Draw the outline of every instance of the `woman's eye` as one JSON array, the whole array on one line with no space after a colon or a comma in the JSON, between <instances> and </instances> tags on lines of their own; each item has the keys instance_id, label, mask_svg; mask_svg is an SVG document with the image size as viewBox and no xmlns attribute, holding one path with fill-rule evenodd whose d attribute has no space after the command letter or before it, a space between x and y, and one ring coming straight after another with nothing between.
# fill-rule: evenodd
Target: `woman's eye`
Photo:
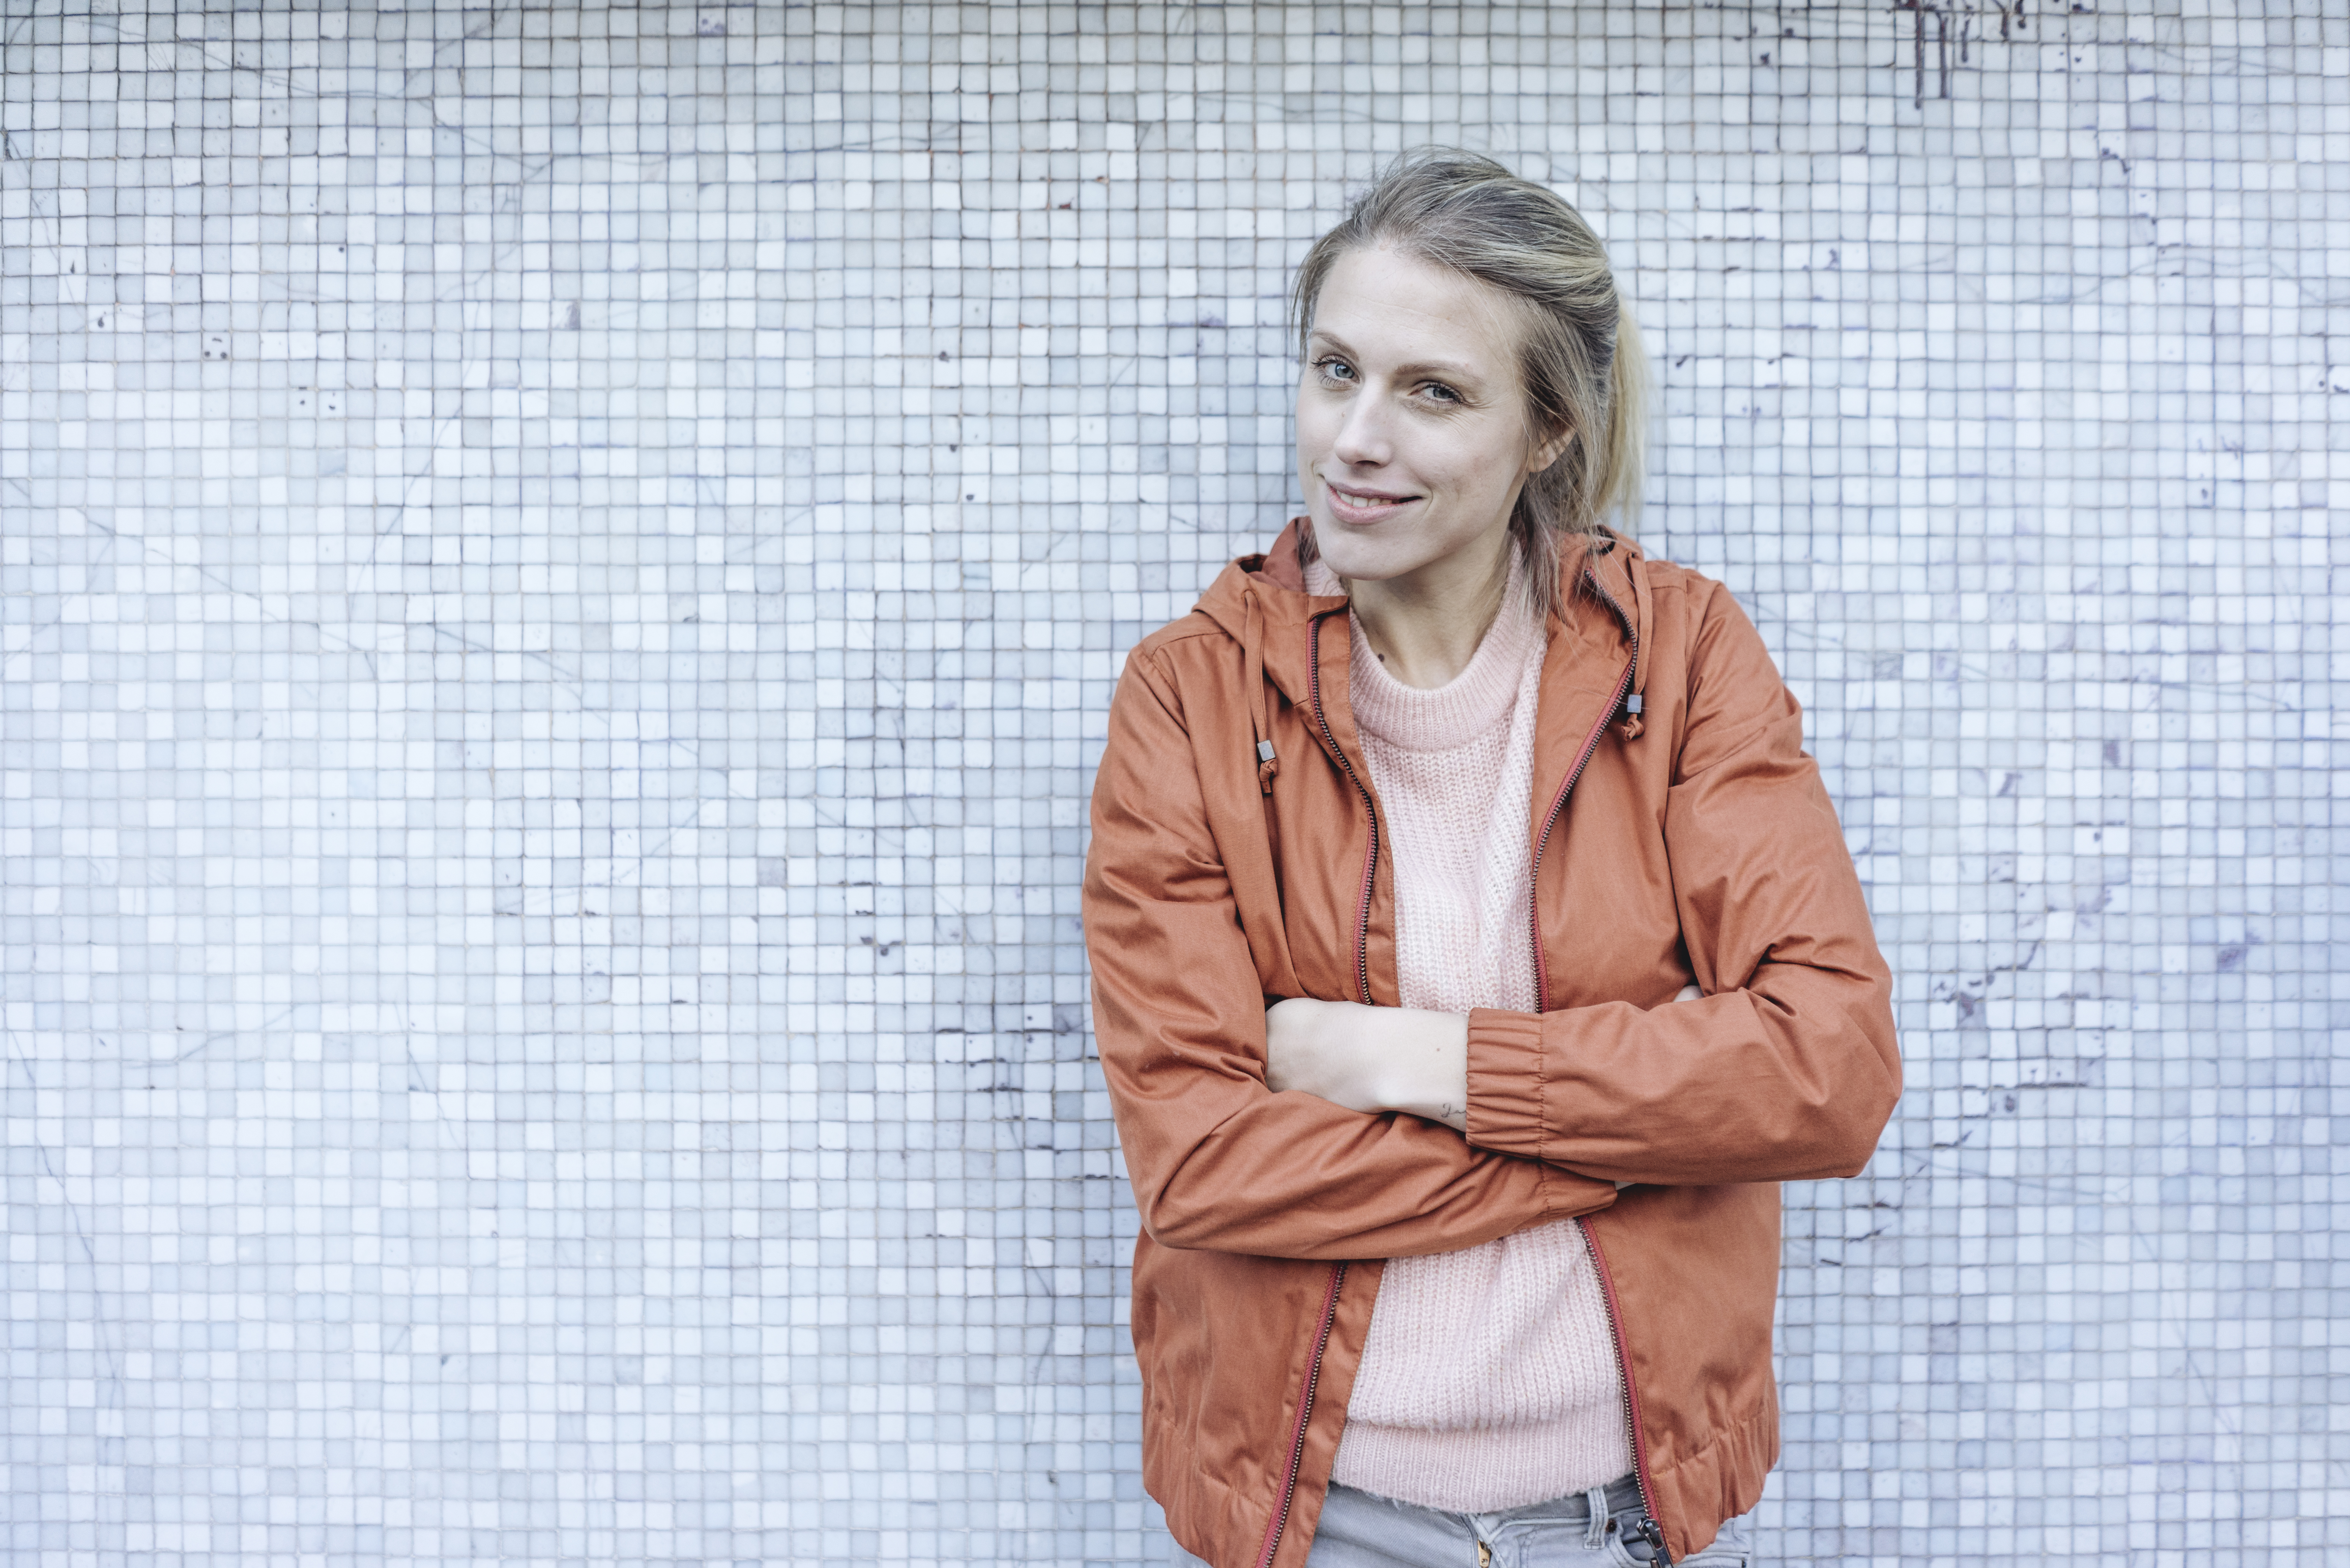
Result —
<instances>
[{"instance_id":1,"label":"woman's eye","mask_svg":"<svg viewBox=\"0 0 2350 1568\"><path fill-rule=\"evenodd\" d=\"M1351 379L1353 369L1343 361L1335 359L1326 359L1319 362L1317 367L1326 377L1332 379Z\"/></svg>"},{"instance_id":2,"label":"woman's eye","mask_svg":"<svg viewBox=\"0 0 2350 1568\"><path fill-rule=\"evenodd\" d=\"M1426 389L1439 402L1456 403L1461 400L1459 394L1452 389L1441 383L1429 383Z\"/></svg>"}]
</instances>

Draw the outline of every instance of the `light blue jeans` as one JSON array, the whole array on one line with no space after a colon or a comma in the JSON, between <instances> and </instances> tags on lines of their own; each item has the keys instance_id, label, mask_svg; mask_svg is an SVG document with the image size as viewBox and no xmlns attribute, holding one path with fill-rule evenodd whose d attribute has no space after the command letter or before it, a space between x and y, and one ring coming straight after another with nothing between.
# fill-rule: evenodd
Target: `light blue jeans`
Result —
<instances>
[{"instance_id":1,"label":"light blue jeans","mask_svg":"<svg viewBox=\"0 0 2350 1568\"><path fill-rule=\"evenodd\" d=\"M1510 1510L1475 1514L1446 1511L1387 1500L1342 1485L1331 1485L1317 1527L1306 1568L1651 1568L1657 1553L1637 1532L1646 1516L1633 1480L1628 1475L1603 1489ZM1676 1562L1676 1568L1751 1568L1752 1556L1746 1516L1725 1522L1719 1536L1705 1551ZM1170 1561L1180 1568L1236 1568L1228 1564L1208 1565L1178 1545Z\"/></svg>"}]
</instances>

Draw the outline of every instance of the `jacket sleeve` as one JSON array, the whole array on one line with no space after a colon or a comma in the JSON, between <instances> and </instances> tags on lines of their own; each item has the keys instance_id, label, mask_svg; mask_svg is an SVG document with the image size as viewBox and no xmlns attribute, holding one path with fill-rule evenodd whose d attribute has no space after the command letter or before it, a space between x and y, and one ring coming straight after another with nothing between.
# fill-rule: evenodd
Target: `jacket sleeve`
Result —
<instances>
[{"instance_id":1,"label":"jacket sleeve","mask_svg":"<svg viewBox=\"0 0 2350 1568\"><path fill-rule=\"evenodd\" d=\"M1618 1002L1535 1014L1481 1009L1471 1015L1469 1142L1625 1183L1695 1184L1757 1182L1856 1175L1866 1165L1901 1092L1887 968L1878 950L1849 852L1814 760L1802 751L1801 713L1747 617L1714 585L1697 628L1680 751L1667 799L1663 831L1683 940L1704 998L1648 1010Z\"/></svg>"},{"instance_id":2,"label":"jacket sleeve","mask_svg":"<svg viewBox=\"0 0 2350 1568\"><path fill-rule=\"evenodd\" d=\"M1408 1115L1356 1113L1304 1092L1272 1093L1265 1083L1265 992L1206 805L1175 680L1145 651L1130 659L1113 700L1095 793L1083 905L1101 1061L1142 1223L1152 1239L1170 1247L1306 1259L1386 1257L1454 1250L1611 1204L1615 1186L1534 1160L1473 1148L1453 1129Z\"/></svg>"}]
</instances>

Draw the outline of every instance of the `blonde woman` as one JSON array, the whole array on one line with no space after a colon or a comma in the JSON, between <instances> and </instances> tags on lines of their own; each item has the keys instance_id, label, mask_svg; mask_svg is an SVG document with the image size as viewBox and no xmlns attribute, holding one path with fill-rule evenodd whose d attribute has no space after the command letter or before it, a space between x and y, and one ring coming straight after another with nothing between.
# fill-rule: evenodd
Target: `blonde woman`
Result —
<instances>
[{"instance_id":1,"label":"blonde woman","mask_svg":"<svg viewBox=\"0 0 2350 1568\"><path fill-rule=\"evenodd\" d=\"M1606 520L1628 509L1639 474L1642 358L1600 244L1567 202L1485 159L1439 151L1401 160L1307 255L1294 289L1301 366L1295 429L1306 509L1265 553L1230 565L1192 612L1135 649L1113 701L1084 898L1101 1053L1144 1230L1135 1258L1132 1329L1144 1383L1144 1479L1185 1552L1219 1568L1744 1563L1742 1530L1779 1449L1770 1354L1782 1180L1857 1173L1899 1093L1888 981L1835 816L1801 739L1799 712L1751 625L1721 586L1644 555Z\"/></svg>"}]
</instances>

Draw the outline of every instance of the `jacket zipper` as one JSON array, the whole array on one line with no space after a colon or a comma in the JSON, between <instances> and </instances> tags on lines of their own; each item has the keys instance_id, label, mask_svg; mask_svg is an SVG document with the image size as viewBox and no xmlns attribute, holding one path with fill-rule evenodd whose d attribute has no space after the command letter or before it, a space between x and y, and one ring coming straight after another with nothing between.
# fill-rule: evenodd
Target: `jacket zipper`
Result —
<instances>
[{"instance_id":1,"label":"jacket zipper","mask_svg":"<svg viewBox=\"0 0 2350 1568\"><path fill-rule=\"evenodd\" d=\"M1368 842L1359 896L1356 940L1356 967L1359 1001L1366 1005L1373 1004L1367 962L1367 938L1378 848L1378 827L1373 798L1336 739L1325 714L1319 680L1319 635L1327 613L1313 619L1309 653L1309 695L1316 721L1329 750L1362 797L1368 825Z\"/></svg>"},{"instance_id":2,"label":"jacket zipper","mask_svg":"<svg viewBox=\"0 0 2350 1568\"><path fill-rule=\"evenodd\" d=\"M1586 578L1623 624L1631 646L1631 656L1609 706L1592 729L1552 804L1534 844L1529 894L1530 934L1536 978L1538 1010L1548 1011L1547 971L1542 943L1537 895L1541 857L1554 827L1609 721L1623 705L1638 665L1638 630L1619 605L1586 566ZM1634 1480L1650 1531L1648 1537L1664 1568L1670 1568L1670 1558L1663 1544L1661 1524L1654 1506L1647 1449L1639 1417L1637 1390L1625 1350L1617 1299L1605 1256L1586 1220L1577 1220L1599 1277L1620 1376L1623 1414L1635 1458Z\"/></svg>"},{"instance_id":3,"label":"jacket zipper","mask_svg":"<svg viewBox=\"0 0 2350 1568\"><path fill-rule=\"evenodd\" d=\"M1260 1550L1256 1568L1271 1568L1291 1511L1322 1365L1334 1324L1338 1297L1347 1265L1342 1262L1332 1266L1320 1321L1300 1399L1281 1493ZM1368 843L1359 894L1356 941L1356 971L1360 1002L1372 1004L1367 961L1367 937L1378 844L1377 812L1372 799L1328 724L1323 703L1319 676L1319 637L1326 617L1315 617L1311 624L1308 696L1326 744L1362 798L1368 826Z\"/></svg>"},{"instance_id":4,"label":"jacket zipper","mask_svg":"<svg viewBox=\"0 0 2350 1568\"><path fill-rule=\"evenodd\" d=\"M1648 1472L1648 1458L1640 1420L1637 1390L1624 1348L1620 1311L1611 1272L1596 1238L1586 1219L1577 1219L1600 1282L1613 1342L1621 1370L1622 1410L1632 1441L1635 1462L1634 1477L1646 1520L1642 1532L1657 1552L1659 1568L1671 1568L1671 1557L1665 1548L1662 1523L1656 1511Z\"/></svg>"},{"instance_id":5,"label":"jacket zipper","mask_svg":"<svg viewBox=\"0 0 2350 1568\"><path fill-rule=\"evenodd\" d=\"M1347 1265L1341 1262L1332 1267L1313 1354L1302 1389L1282 1493L1268 1526L1257 1561L1257 1568L1271 1568L1291 1510L1302 1463L1303 1450L1318 1385L1319 1373L1334 1324L1337 1300Z\"/></svg>"}]
</instances>

